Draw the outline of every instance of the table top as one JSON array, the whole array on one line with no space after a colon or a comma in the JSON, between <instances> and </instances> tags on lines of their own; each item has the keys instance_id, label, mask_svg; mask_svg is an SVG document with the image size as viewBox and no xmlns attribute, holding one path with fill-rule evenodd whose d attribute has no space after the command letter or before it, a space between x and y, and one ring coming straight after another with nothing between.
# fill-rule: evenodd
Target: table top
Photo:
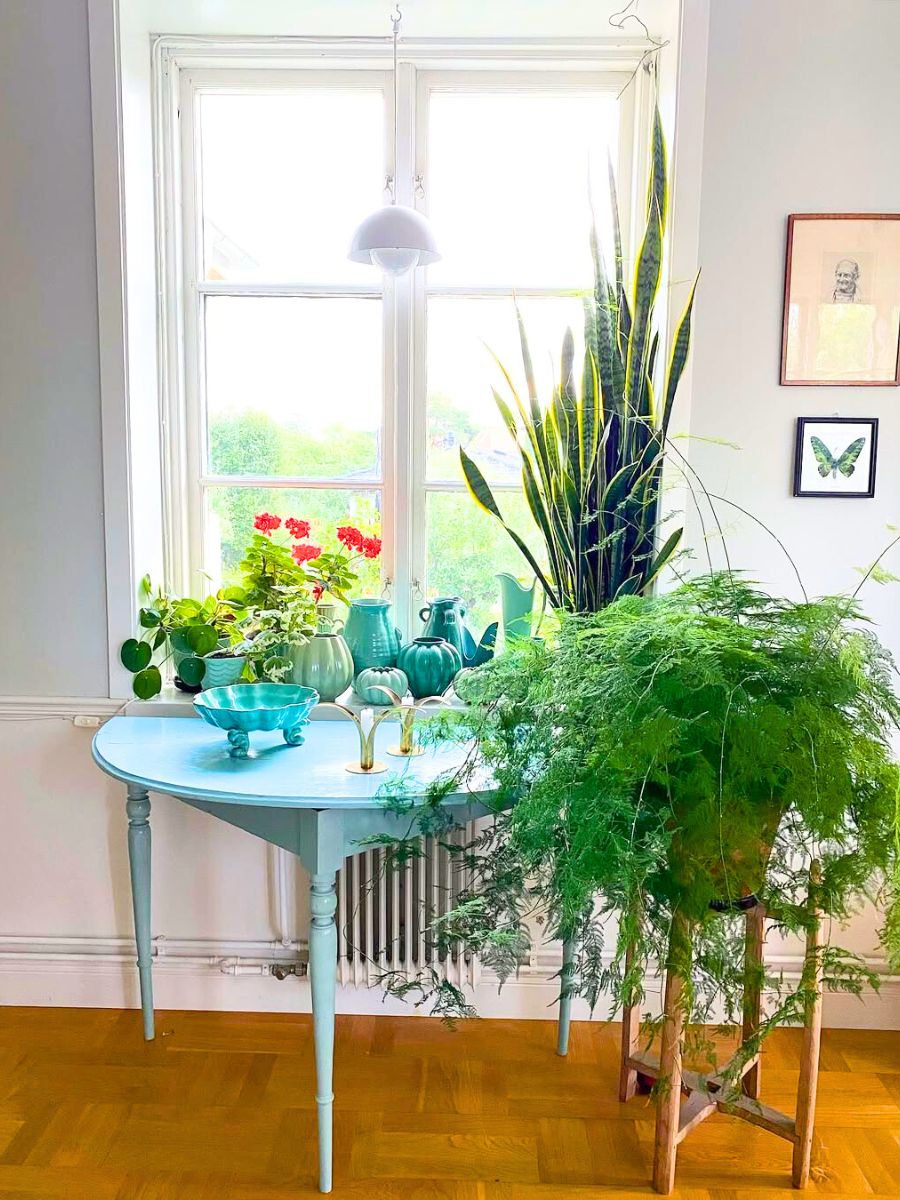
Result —
<instances>
[{"instance_id":1,"label":"table top","mask_svg":"<svg viewBox=\"0 0 900 1200\"><path fill-rule=\"evenodd\" d=\"M100 769L117 779L169 795L243 805L319 809L375 809L383 807L386 794L402 782L405 797L414 802L423 800L430 782L462 764L471 748L460 745L433 746L420 756L404 759L386 755L386 749L399 743L399 725L385 720L376 731L376 758L388 763L388 772L369 775L346 772L346 763L358 761L359 743L355 726L349 721L316 720L305 727L305 744L294 747L286 745L279 731L252 733L250 758L231 758L225 733L196 719L176 717L113 717L100 729L93 741L93 756ZM488 775L483 772L462 791L447 796L447 803L467 802L486 797L490 791Z\"/></svg>"}]
</instances>

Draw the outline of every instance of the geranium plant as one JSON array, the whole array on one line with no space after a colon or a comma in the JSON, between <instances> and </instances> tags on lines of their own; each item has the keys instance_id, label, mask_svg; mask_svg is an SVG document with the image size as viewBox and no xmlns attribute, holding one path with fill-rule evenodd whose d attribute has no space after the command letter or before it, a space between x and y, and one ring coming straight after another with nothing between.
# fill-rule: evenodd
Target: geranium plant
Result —
<instances>
[{"instance_id":1,"label":"geranium plant","mask_svg":"<svg viewBox=\"0 0 900 1200\"><path fill-rule=\"evenodd\" d=\"M336 532L337 548L327 549L310 539L312 531L310 521L292 517L285 519L267 512L257 515L254 522L255 532L241 565L246 587L253 603L268 609L273 608L296 588L311 588L312 598L317 602L326 594L349 604L348 592L358 580L357 567L362 561L375 559L381 554L382 542L378 536L370 535L351 525L338 526ZM283 528L289 540L274 535Z\"/></svg>"}]
</instances>

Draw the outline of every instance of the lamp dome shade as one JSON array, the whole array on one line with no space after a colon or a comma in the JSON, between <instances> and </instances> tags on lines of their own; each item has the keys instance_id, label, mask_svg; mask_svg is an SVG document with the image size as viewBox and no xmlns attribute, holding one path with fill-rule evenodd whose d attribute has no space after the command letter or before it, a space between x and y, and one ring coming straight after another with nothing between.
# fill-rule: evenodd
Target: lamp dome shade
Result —
<instances>
[{"instance_id":1,"label":"lamp dome shade","mask_svg":"<svg viewBox=\"0 0 900 1200\"><path fill-rule=\"evenodd\" d=\"M440 259L431 225L423 214L412 208L400 205L388 205L366 217L358 227L352 239L348 257L354 262L373 263L391 274L401 274L417 265L425 266Z\"/></svg>"}]
</instances>

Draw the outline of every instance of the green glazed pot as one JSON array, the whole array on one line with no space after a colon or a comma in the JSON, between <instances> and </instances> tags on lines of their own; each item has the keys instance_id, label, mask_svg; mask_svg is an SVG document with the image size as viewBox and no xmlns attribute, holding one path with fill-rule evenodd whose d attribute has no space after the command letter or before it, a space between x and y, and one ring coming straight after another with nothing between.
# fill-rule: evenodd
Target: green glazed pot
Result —
<instances>
[{"instance_id":1,"label":"green glazed pot","mask_svg":"<svg viewBox=\"0 0 900 1200\"><path fill-rule=\"evenodd\" d=\"M443 694L463 666L459 650L444 639L433 637L420 637L403 647L398 655L398 665L408 678L410 690L416 699Z\"/></svg>"},{"instance_id":2,"label":"green glazed pot","mask_svg":"<svg viewBox=\"0 0 900 1200\"><path fill-rule=\"evenodd\" d=\"M407 675L397 667L372 667L364 670L357 676L354 686L357 696L367 704L385 706L394 702L381 688L388 688L403 699L408 689Z\"/></svg>"},{"instance_id":3,"label":"green glazed pot","mask_svg":"<svg viewBox=\"0 0 900 1200\"><path fill-rule=\"evenodd\" d=\"M353 661L347 644L342 635L320 632L303 645L292 647L290 652L293 664L291 679L294 684L314 689L323 701L332 702L349 687L353 677Z\"/></svg>"},{"instance_id":4,"label":"green glazed pot","mask_svg":"<svg viewBox=\"0 0 900 1200\"><path fill-rule=\"evenodd\" d=\"M202 689L206 690L210 688L230 686L237 683L242 677L246 660L246 656L220 658L204 657L205 670L202 682Z\"/></svg>"}]
</instances>

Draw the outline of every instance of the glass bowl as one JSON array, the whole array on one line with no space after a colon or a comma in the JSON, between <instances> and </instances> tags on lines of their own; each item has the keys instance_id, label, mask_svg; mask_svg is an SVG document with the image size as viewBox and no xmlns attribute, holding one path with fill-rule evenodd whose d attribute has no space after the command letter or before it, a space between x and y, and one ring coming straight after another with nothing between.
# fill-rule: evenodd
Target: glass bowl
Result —
<instances>
[{"instance_id":1,"label":"glass bowl","mask_svg":"<svg viewBox=\"0 0 900 1200\"><path fill-rule=\"evenodd\" d=\"M310 711L320 699L315 689L291 684L275 683L245 683L210 688L195 696L193 703L200 716L209 724L227 733L231 756L237 758L247 757L250 743L250 732L280 730L286 743L295 746L303 744L302 728L308 723Z\"/></svg>"}]
</instances>

